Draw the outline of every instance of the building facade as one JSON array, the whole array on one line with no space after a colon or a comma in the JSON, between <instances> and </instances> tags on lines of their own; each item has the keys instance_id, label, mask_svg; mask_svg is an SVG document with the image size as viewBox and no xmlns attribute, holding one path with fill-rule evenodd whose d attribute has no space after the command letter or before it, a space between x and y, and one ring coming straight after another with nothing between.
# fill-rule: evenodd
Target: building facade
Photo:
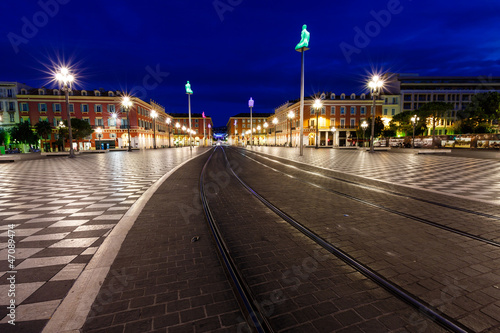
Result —
<instances>
[{"instance_id":1,"label":"building facade","mask_svg":"<svg viewBox=\"0 0 500 333\"><path fill-rule=\"evenodd\" d=\"M197 146L206 146L212 144L212 135L213 123L211 117L196 113L191 113L191 128L193 132L191 135L192 145ZM175 146L188 146L190 137L188 130L189 130L189 113L171 113L172 120L173 142Z\"/></svg>"},{"instance_id":2,"label":"building facade","mask_svg":"<svg viewBox=\"0 0 500 333\"><path fill-rule=\"evenodd\" d=\"M265 145L269 144L268 140L268 129L270 125L267 121L268 118L272 116L272 113L252 113L252 122L251 124L250 113L240 113L231 117L226 125L229 143L233 145L244 145L248 144L259 145ZM252 143L250 140L250 130L252 130Z\"/></svg>"},{"instance_id":3,"label":"building facade","mask_svg":"<svg viewBox=\"0 0 500 333\"><path fill-rule=\"evenodd\" d=\"M7 130L16 124L19 123L20 119L19 110L17 100L17 95L20 89L30 89L30 87L26 85L20 83L14 82L0 82L0 128Z\"/></svg>"},{"instance_id":4,"label":"building facade","mask_svg":"<svg viewBox=\"0 0 500 333\"><path fill-rule=\"evenodd\" d=\"M79 150L121 148L128 148L128 127L130 123L130 141L132 148L152 148L156 139L156 147L169 146L167 118L171 118L165 113L165 109L153 101L149 103L135 97L131 97L132 106L128 111L121 106L124 95L120 91L88 90L71 90L69 97L69 109L71 117L81 119L89 123L94 130L93 134L77 142L73 142L74 148ZM20 121L26 121L34 125L40 121L47 121L52 125L53 129L48 141L48 146L43 150L58 150L59 146L59 129L67 119L67 112L64 92L58 89L49 89L43 88L20 89L17 99L20 116ZM157 112L157 118L153 117L151 111Z\"/></svg>"},{"instance_id":5,"label":"building facade","mask_svg":"<svg viewBox=\"0 0 500 333\"><path fill-rule=\"evenodd\" d=\"M304 99L304 120L303 143L311 146L316 145L316 133L318 133L318 146L332 147L337 146L349 146L353 145L362 138L357 138L356 131L364 121L371 117L373 102L370 95L363 94L359 95L353 94L347 95L343 93L339 95L332 93L323 93L319 96L322 106L318 111L313 105L316 99L315 97L308 97ZM298 146L300 135L300 100L286 103L276 109L274 116L267 119L270 126L268 133L270 144ZM375 116L382 116L383 99L376 99Z\"/></svg>"}]
</instances>

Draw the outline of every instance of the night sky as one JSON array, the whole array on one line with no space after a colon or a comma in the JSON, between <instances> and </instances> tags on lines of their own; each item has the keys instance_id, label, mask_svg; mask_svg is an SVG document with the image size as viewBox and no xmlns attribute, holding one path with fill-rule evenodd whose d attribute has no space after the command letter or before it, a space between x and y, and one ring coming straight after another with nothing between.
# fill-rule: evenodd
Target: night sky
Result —
<instances>
[{"instance_id":1,"label":"night sky","mask_svg":"<svg viewBox=\"0 0 500 333\"><path fill-rule=\"evenodd\" d=\"M299 41L302 25L306 23L311 34L310 50L305 53L305 96L327 91L359 94L364 91L366 77L371 71L413 73L423 75L500 76L500 2L496 0L486 1L431 1L427 0L353 1L186 0L178 1L152 1L35 0L29 1L2 1L0 8L1 32L1 64L0 81L17 81L36 87L44 85L54 87L47 72L52 62L62 61L71 62L78 77L78 89L99 89L129 91L148 102L151 98L173 113L188 112L184 84L190 80L194 94L192 98L192 112L205 112L212 117L216 126L226 125L229 116L248 111L247 102L251 96L255 101L254 112L271 112L286 101L298 98L300 91L300 54L293 49Z\"/></svg>"}]
</instances>

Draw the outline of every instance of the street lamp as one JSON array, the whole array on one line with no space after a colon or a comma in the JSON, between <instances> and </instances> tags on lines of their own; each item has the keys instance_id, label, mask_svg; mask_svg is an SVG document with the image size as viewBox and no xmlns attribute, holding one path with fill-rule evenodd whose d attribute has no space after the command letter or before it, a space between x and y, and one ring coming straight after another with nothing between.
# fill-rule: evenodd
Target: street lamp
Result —
<instances>
[{"instance_id":1,"label":"street lamp","mask_svg":"<svg viewBox=\"0 0 500 333\"><path fill-rule=\"evenodd\" d=\"M334 125L331 129L333 137L333 146L334 148L336 143L334 142L336 141L335 139L335 135L336 129Z\"/></svg>"},{"instance_id":2,"label":"street lamp","mask_svg":"<svg viewBox=\"0 0 500 333\"><path fill-rule=\"evenodd\" d=\"M67 115L68 123L68 128L70 148L70 153L69 157L74 158L75 156L73 146L72 130L71 123L71 117L69 107L69 93L71 90L71 86L74 81L74 76L70 74L69 70L65 67L61 67L58 73L56 73L55 77L61 87L62 84L62 89L65 93L65 98Z\"/></svg>"},{"instance_id":3,"label":"street lamp","mask_svg":"<svg viewBox=\"0 0 500 333\"><path fill-rule=\"evenodd\" d=\"M300 43L296 45L295 50L301 53L301 81L300 104L300 140L299 138L300 144L300 156L303 156L303 131L304 109L304 52L309 50L310 33L307 30L307 25L304 24L302 28L301 34L301 38Z\"/></svg>"},{"instance_id":4,"label":"street lamp","mask_svg":"<svg viewBox=\"0 0 500 333\"><path fill-rule=\"evenodd\" d=\"M363 145L365 148L366 144L365 142L366 128L368 127L368 123L366 121L363 121L362 125L361 123L361 126L363 130Z\"/></svg>"},{"instance_id":5,"label":"street lamp","mask_svg":"<svg viewBox=\"0 0 500 333\"><path fill-rule=\"evenodd\" d=\"M181 126L179 122L178 121L175 125L175 126L177 130L177 136L178 134L177 140L177 144L176 148L179 144L179 137L180 137L179 133L180 135L179 131L181 130L179 130Z\"/></svg>"},{"instance_id":6,"label":"street lamp","mask_svg":"<svg viewBox=\"0 0 500 333\"><path fill-rule=\"evenodd\" d=\"M128 151L131 152L132 150L131 144L130 127L130 121L129 117L130 109L131 108L133 104L129 96L124 96L122 100L122 105L124 108L127 114L127 121L128 141Z\"/></svg>"},{"instance_id":7,"label":"street lamp","mask_svg":"<svg viewBox=\"0 0 500 333\"><path fill-rule=\"evenodd\" d=\"M96 130L97 135L99 140L99 149L97 149L97 145L96 144L96 149L99 150L100 150L101 140L102 129L101 127L97 127Z\"/></svg>"},{"instance_id":8,"label":"street lamp","mask_svg":"<svg viewBox=\"0 0 500 333\"><path fill-rule=\"evenodd\" d=\"M267 136L268 132L267 134L268 123L266 121L263 125L263 126L265 130L266 135L265 137L266 141L266 145L267 147L267 142L268 134Z\"/></svg>"},{"instance_id":9,"label":"street lamp","mask_svg":"<svg viewBox=\"0 0 500 333\"><path fill-rule=\"evenodd\" d=\"M292 147L292 141L291 143L292 137L292 120L295 116L295 113L292 111L291 110L288 114L288 118L290 119L290 136L289 147Z\"/></svg>"},{"instance_id":10,"label":"street lamp","mask_svg":"<svg viewBox=\"0 0 500 333\"><path fill-rule=\"evenodd\" d=\"M316 99L314 104L313 105L316 111L316 140L315 148L318 149L319 133L319 112L322 107L322 104L320 99Z\"/></svg>"},{"instance_id":11,"label":"street lamp","mask_svg":"<svg viewBox=\"0 0 500 333\"><path fill-rule=\"evenodd\" d=\"M277 141L276 137L277 131L276 133L277 127L278 119L275 117L272 122L273 122L273 123L275 126L275 146L277 146Z\"/></svg>"},{"instance_id":12,"label":"street lamp","mask_svg":"<svg viewBox=\"0 0 500 333\"><path fill-rule=\"evenodd\" d=\"M211 130L211 125L209 122L208 126L209 132L210 143L210 147L212 145L212 141Z\"/></svg>"},{"instance_id":13,"label":"street lamp","mask_svg":"<svg viewBox=\"0 0 500 333\"><path fill-rule=\"evenodd\" d=\"M112 113L112 118L114 119L115 127L115 131L117 127L117 115L116 113ZM116 139L115 147L116 149L118 138L118 130L116 134Z\"/></svg>"},{"instance_id":14,"label":"street lamp","mask_svg":"<svg viewBox=\"0 0 500 333\"><path fill-rule=\"evenodd\" d=\"M260 147L260 136L261 126L259 125L257 126L258 140L258 144Z\"/></svg>"},{"instance_id":15,"label":"street lamp","mask_svg":"<svg viewBox=\"0 0 500 333\"><path fill-rule=\"evenodd\" d=\"M419 117L416 116L418 115L414 115L411 119L411 121L413 125L413 130L412 145L412 149L416 148L415 147L414 143L415 135L415 127L417 122L419 121Z\"/></svg>"},{"instance_id":16,"label":"street lamp","mask_svg":"<svg viewBox=\"0 0 500 333\"><path fill-rule=\"evenodd\" d=\"M191 131L191 108L190 97L193 93L192 89L191 91L191 86L189 81L188 80L186 86L185 84L186 92L187 96L188 94L188 103L189 121L189 128ZM192 150L191 139L191 132L189 132L189 140L190 150Z\"/></svg>"},{"instance_id":17,"label":"street lamp","mask_svg":"<svg viewBox=\"0 0 500 333\"><path fill-rule=\"evenodd\" d=\"M153 124L154 134L153 141L154 149L157 149L156 144L156 125L155 121L158 114L155 110L152 110L150 114L153 119Z\"/></svg>"},{"instance_id":18,"label":"street lamp","mask_svg":"<svg viewBox=\"0 0 500 333\"><path fill-rule=\"evenodd\" d=\"M375 118L376 98L377 98L380 92L383 85L383 81L381 81L379 76L378 75L374 75L368 85L370 89L373 98L372 113L372 123L371 134L370 145L371 143L370 152L373 153L374 151L374 138Z\"/></svg>"},{"instance_id":19,"label":"street lamp","mask_svg":"<svg viewBox=\"0 0 500 333\"><path fill-rule=\"evenodd\" d=\"M171 122L171 118L168 118L167 116L166 123L168 127L168 136L169 144L169 148L171 148L171 144L170 133L171 131L170 126Z\"/></svg>"},{"instance_id":20,"label":"street lamp","mask_svg":"<svg viewBox=\"0 0 500 333\"><path fill-rule=\"evenodd\" d=\"M250 128L253 129L252 108L253 110L254 105L254 101L251 96L249 102L248 100L248 105L250 109ZM252 147L253 143L253 137L252 132L251 130L250 137L250 144Z\"/></svg>"}]
</instances>

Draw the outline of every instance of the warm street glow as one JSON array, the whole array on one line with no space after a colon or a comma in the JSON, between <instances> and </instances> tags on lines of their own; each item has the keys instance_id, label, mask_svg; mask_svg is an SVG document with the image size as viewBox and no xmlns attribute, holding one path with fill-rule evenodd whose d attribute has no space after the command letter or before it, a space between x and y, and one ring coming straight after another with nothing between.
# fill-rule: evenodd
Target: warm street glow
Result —
<instances>
[{"instance_id":1,"label":"warm street glow","mask_svg":"<svg viewBox=\"0 0 500 333\"><path fill-rule=\"evenodd\" d=\"M56 73L55 78L59 83L64 85L65 86L72 83L74 80L74 76L70 74L68 68L64 67L60 68L59 72Z\"/></svg>"},{"instance_id":2,"label":"warm street glow","mask_svg":"<svg viewBox=\"0 0 500 333\"><path fill-rule=\"evenodd\" d=\"M156 118L158 115L158 113L154 110L152 110L150 114L152 118Z\"/></svg>"},{"instance_id":3,"label":"warm street glow","mask_svg":"<svg viewBox=\"0 0 500 333\"><path fill-rule=\"evenodd\" d=\"M132 106L132 102L129 96L124 96L122 100L122 106L126 109L130 108Z\"/></svg>"},{"instance_id":4,"label":"warm street glow","mask_svg":"<svg viewBox=\"0 0 500 333\"><path fill-rule=\"evenodd\" d=\"M274 118L272 122L274 122L272 123L276 125L278 123L278 119L276 118Z\"/></svg>"},{"instance_id":5,"label":"warm street glow","mask_svg":"<svg viewBox=\"0 0 500 333\"><path fill-rule=\"evenodd\" d=\"M295 117L295 113L292 111L291 110L288 114L289 119L290 118L294 118Z\"/></svg>"},{"instance_id":6,"label":"warm street glow","mask_svg":"<svg viewBox=\"0 0 500 333\"><path fill-rule=\"evenodd\" d=\"M321 109L322 105L322 104L320 99L316 99L314 105L313 103L313 107L317 110Z\"/></svg>"}]
</instances>

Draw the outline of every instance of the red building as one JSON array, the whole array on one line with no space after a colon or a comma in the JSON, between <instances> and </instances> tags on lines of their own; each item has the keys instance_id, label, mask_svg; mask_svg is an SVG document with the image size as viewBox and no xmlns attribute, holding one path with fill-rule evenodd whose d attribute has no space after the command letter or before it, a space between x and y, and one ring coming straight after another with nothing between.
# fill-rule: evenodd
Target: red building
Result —
<instances>
[{"instance_id":1,"label":"red building","mask_svg":"<svg viewBox=\"0 0 500 333\"><path fill-rule=\"evenodd\" d=\"M213 125L211 117L207 116L204 117L204 114L192 113L191 116L191 128L193 132L191 138L194 146L202 146L211 145L211 142ZM177 146L182 146L189 145L189 138L190 136L188 131L189 127L189 113L172 113L169 115L173 118L172 123L172 128L174 136L174 144Z\"/></svg>"},{"instance_id":2,"label":"red building","mask_svg":"<svg viewBox=\"0 0 500 333\"><path fill-rule=\"evenodd\" d=\"M132 148L152 148L156 138L156 146L159 147L172 145L169 142L172 119L165 113L165 109L160 105L152 101L148 103L137 98L131 96L132 106L128 111L122 107L123 93L119 91L88 90L72 90L69 95L69 107L71 118L78 118L86 121L94 128L94 133L78 142L74 141L74 148L81 150L95 149L97 144L97 149L120 148L128 147L128 127L130 123L130 139ZM58 89L37 88L39 89L21 89L17 97L21 121L28 121L33 125L40 121L48 121L54 128L44 150L54 150L58 149L59 129L67 119L66 106L64 92ZM155 110L157 117L153 117ZM166 122L170 118L170 125ZM155 124L156 130L152 129Z\"/></svg>"}]
</instances>

